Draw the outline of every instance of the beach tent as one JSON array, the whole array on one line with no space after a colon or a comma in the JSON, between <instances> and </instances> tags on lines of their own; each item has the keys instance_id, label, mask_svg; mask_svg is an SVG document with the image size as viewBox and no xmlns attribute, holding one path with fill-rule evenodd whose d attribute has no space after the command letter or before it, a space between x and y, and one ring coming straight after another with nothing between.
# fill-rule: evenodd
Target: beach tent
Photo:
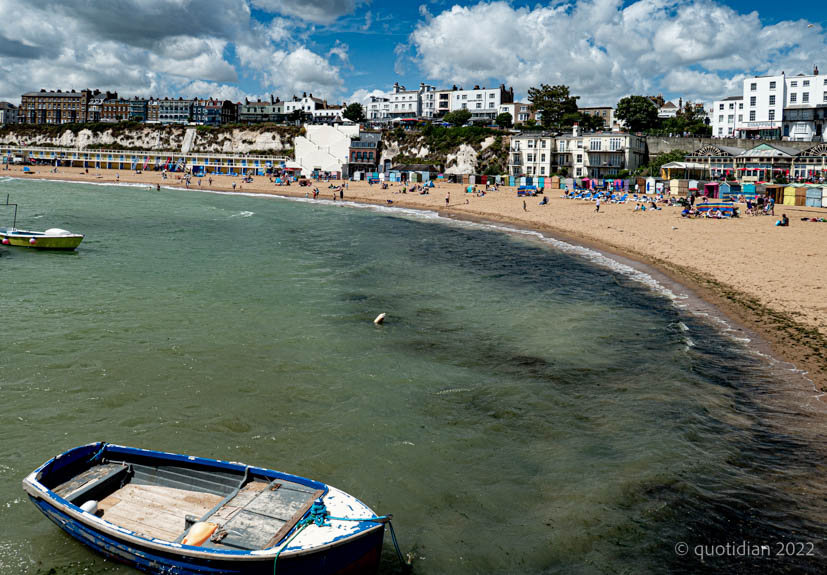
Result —
<instances>
[{"instance_id":1,"label":"beach tent","mask_svg":"<svg viewBox=\"0 0 827 575\"><path fill-rule=\"evenodd\" d=\"M644 191L648 193L654 193L655 189L655 178L651 177L647 178L646 177Z\"/></svg>"}]
</instances>

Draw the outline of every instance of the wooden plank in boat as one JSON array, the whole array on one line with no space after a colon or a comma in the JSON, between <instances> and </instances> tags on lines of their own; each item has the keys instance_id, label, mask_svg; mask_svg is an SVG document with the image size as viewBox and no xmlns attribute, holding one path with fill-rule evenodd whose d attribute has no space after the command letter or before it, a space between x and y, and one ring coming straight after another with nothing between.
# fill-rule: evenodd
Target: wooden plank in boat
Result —
<instances>
[{"instance_id":1,"label":"wooden plank in boat","mask_svg":"<svg viewBox=\"0 0 827 575\"><path fill-rule=\"evenodd\" d=\"M114 472L124 469L126 466L120 463L108 463L110 464L97 465L72 478L72 479L54 488L52 491L61 497L65 497L70 494L93 482L103 478Z\"/></svg>"},{"instance_id":2,"label":"wooden plank in boat","mask_svg":"<svg viewBox=\"0 0 827 575\"><path fill-rule=\"evenodd\" d=\"M185 530L185 515L201 516L220 502L222 498L217 495L166 487L128 484L100 502L98 507L104 511L103 518L108 521L147 536L173 541Z\"/></svg>"}]
</instances>

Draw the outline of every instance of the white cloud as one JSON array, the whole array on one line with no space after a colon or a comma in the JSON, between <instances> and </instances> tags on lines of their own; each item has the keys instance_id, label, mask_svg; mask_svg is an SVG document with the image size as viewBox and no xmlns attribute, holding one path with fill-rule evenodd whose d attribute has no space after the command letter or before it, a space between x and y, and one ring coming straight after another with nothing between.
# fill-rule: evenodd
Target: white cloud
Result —
<instances>
[{"instance_id":1,"label":"white cloud","mask_svg":"<svg viewBox=\"0 0 827 575\"><path fill-rule=\"evenodd\" d=\"M482 2L468 6L455 6L433 16L427 12L409 37L409 44L399 49L402 54L409 48L411 60L416 63L428 79L454 83L504 82L521 92L541 83L567 83L584 104L613 104L623 95L663 93L672 97L715 97L727 95L744 75L785 71L789 74L804 71L827 50L820 26L808 29L805 21L787 21L765 26L756 12L742 14L713 0L639 0L625 6L623 0L573 0L569 2L518 8L504 1Z\"/></svg>"},{"instance_id":2,"label":"white cloud","mask_svg":"<svg viewBox=\"0 0 827 575\"><path fill-rule=\"evenodd\" d=\"M341 17L354 11L357 6L365 2L358 0L316 0L309 2L302 0L252 0L253 5L262 10L287 16L291 16L315 23L330 23Z\"/></svg>"},{"instance_id":3,"label":"white cloud","mask_svg":"<svg viewBox=\"0 0 827 575\"><path fill-rule=\"evenodd\" d=\"M255 96L246 93L236 86L215 83L198 80L189 83L181 87L178 91L180 95L186 98L214 98L220 100L229 100L235 102L243 101L246 97L251 100L256 100Z\"/></svg>"},{"instance_id":4,"label":"white cloud","mask_svg":"<svg viewBox=\"0 0 827 575\"><path fill-rule=\"evenodd\" d=\"M33 4L18 0L0 0L0 14L18 14L26 16L0 19L0 99L18 102L21 93L41 89L76 89L93 88L116 91L123 96L144 95L167 96L192 95L224 97L236 100L245 95L243 89L232 85L241 79L258 81L253 90L260 93L287 91L310 91L331 98L340 94L343 86L339 66L350 68L347 45L336 42L323 57L306 47L302 36L310 28L276 17L262 23L251 19L248 0L124 0L101 4L87 0L46 0ZM239 62L235 64L229 57L234 52Z\"/></svg>"},{"instance_id":5,"label":"white cloud","mask_svg":"<svg viewBox=\"0 0 827 575\"><path fill-rule=\"evenodd\" d=\"M362 89L357 90L349 97L345 101L349 103L359 103L363 105L367 104L371 97L387 98L388 94L381 90L376 89L372 90Z\"/></svg>"}]
</instances>

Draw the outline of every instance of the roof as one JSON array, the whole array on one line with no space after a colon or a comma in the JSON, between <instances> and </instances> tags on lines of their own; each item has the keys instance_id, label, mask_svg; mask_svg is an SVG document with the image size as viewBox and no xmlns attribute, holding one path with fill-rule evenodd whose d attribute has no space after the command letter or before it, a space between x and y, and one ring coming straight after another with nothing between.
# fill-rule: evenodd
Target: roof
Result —
<instances>
[{"instance_id":1,"label":"roof","mask_svg":"<svg viewBox=\"0 0 827 575\"><path fill-rule=\"evenodd\" d=\"M673 103L671 101L667 101L661 108L664 109L673 109L678 107Z\"/></svg>"},{"instance_id":2,"label":"roof","mask_svg":"<svg viewBox=\"0 0 827 575\"><path fill-rule=\"evenodd\" d=\"M743 96L729 96L731 97L727 97L722 100L720 101L722 101L743 100Z\"/></svg>"},{"instance_id":3,"label":"roof","mask_svg":"<svg viewBox=\"0 0 827 575\"><path fill-rule=\"evenodd\" d=\"M670 162L661 166L662 169L706 169L707 165L706 164L691 162Z\"/></svg>"},{"instance_id":4,"label":"roof","mask_svg":"<svg viewBox=\"0 0 827 575\"><path fill-rule=\"evenodd\" d=\"M782 147L767 143L762 143L749 150L743 151L740 155L747 157L777 157L782 155L786 155L792 157L796 156L802 151L795 148Z\"/></svg>"},{"instance_id":5,"label":"roof","mask_svg":"<svg viewBox=\"0 0 827 575\"><path fill-rule=\"evenodd\" d=\"M17 106L14 105L8 102L0 102L0 109L10 110L11 109L17 109Z\"/></svg>"},{"instance_id":6,"label":"roof","mask_svg":"<svg viewBox=\"0 0 827 575\"><path fill-rule=\"evenodd\" d=\"M57 92L49 91L47 92L33 92L25 93L21 96L34 97L52 97L56 98L61 97L72 97L81 98L84 94L81 92Z\"/></svg>"}]
</instances>

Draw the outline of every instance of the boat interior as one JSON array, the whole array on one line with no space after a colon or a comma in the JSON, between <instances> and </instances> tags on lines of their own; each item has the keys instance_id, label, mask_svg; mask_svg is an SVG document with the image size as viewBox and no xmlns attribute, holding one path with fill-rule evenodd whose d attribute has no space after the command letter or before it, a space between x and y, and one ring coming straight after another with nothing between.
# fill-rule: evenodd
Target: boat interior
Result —
<instances>
[{"instance_id":1,"label":"boat interior","mask_svg":"<svg viewBox=\"0 0 827 575\"><path fill-rule=\"evenodd\" d=\"M125 454L112 454L117 459L105 458L75 470L69 477L66 472L42 478L41 483L61 497L111 523L130 530L146 538L226 550L252 550L269 548L279 543L310 508L314 500L324 494L323 490L284 479L273 479L252 473L249 468L243 471L145 458L127 458Z\"/></svg>"}]
</instances>

